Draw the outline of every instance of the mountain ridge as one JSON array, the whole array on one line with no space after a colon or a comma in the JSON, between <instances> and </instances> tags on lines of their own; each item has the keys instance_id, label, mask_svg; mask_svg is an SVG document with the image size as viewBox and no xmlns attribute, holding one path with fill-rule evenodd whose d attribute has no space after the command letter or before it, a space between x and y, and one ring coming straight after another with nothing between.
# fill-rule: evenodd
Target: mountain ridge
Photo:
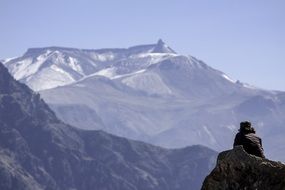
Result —
<instances>
[{"instance_id":1,"label":"mountain ridge","mask_svg":"<svg viewBox=\"0 0 285 190\"><path fill-rule=\"evenodd\" d=\"M79 128L90 129L101 129L110 133L155 144L166 147L176 148L196 144L201 144L219 151L231 148L234 134L238 131L239 122L250 119L265 143L265 150L272 159L285 160L285 154L280 153L283 149L284 139L279 135L285 133L284 127L285 122L284 118L285 110L283 92L271 91L253 87L237 80L232 79L224 73L208 65L204 62L192 56L188 56L172 53L152 53L148 45L140 45L122 54L105 53L100 54L70 53L58 52L47 59L44 54L32 57L30 61L20 57L17 61L6 62L6 66L16 79L28 85L39 92L43 98L51 107L60 119ZM36 66L42 64L41 59L47 65L39 71ZM164 42L157 42L162 46L168 47Z\"/></svg>"},{"instance_id":2,"label":"mountain ridge","mask_svg":"<svg viewBox=\"0 0 285 190\"><path fill-rule=\"evenodd\" d=\"M131 46L127 48L102 48L96 49L80 48L70 47L60 46L56 46L40 47L28 48L28 50L22 55L27 56L33 54L37 54L42 53L47 50L53 50L51 51L59 50L68 51L87 52L96 52L100 53L112 51L118 51L125 52L130 50L131 51L135 49L138 49L145 50L147 49L152 50L152 49L156 52L149 52L152 53L170 53L177 54L176 52L169 47L169 49L172 51L167 52L163 52L163 49L161 52L162 47L164 46L168 47L163 40L160 39L156 42L158 43L151 44L139 45Z\"/></svg>"},{"instance_id":3,"label":"mountain ridge","mask_svg":"<svg viewBox=\"0 0 285 190\"><path fill-rule=\"evenodd\" d=\"M0 62L0 179L0 189L11 190L39 190L43 189L56 190L72 189L77 190L86 190L95 188L110 190L119 190L123 189L130 190L165 190L169 189L186 190L190 186L195 189L199 189L205 175L213 166L213 162L216 156L216 152L206 147L196 146L172 150L166 149L141 142L134 141L108 134L102 131L86 131L75 128L60 121L53 112L41 98L39 94L32 91L25 85L18 82L9 74L7 69Z\"/></svg>"}]
</instances>

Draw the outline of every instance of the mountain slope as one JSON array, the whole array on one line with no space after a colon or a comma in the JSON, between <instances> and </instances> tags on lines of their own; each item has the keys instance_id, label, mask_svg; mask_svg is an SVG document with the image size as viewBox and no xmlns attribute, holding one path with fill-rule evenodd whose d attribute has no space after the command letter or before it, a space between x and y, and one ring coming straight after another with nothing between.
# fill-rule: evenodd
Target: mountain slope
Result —
<instances>
[{"instance_id":1,"label":"mountain slope","mask_svg":"<svg viewBox=\"0 0 285 190\"><path fill-rule=\"evenodd\" d=\"M195 144L201 144L220 151L231 148L234 136L238 129L239 122L243 120L250 120L253 124L264 141L266 155L272 159L285 160L284 138L282 137L285 132L284 105L284 93L259 89L232 79L222 72L210 67L202 61L192 56L185 56L177 53L160 40L156 44L135 46L125 49L84 50L65 48L46 48L34 49L29 55L10 60L4 64L14 76L19 76L13 71L18 69L20 73L26 73L30 70L21 66L28 56L34 59L44 55L45 51L58 52L65 55L67 60L77 56L77 63L81 67L91 66L81 76L54 86L48 86L55 83L52 77L47 79L41 70L37 70L34 74L30 74L31 81L21 78L17 78L38 91L60 119L79 128L90 129L101 129L110 133L167 147L177 148ZM54 59L48 63L53 66L64 67L71 64L67 61ZM66 76L62 72L57 72L62 77ZM65 71L71 76L73 72ZM67 67L72 70L71 66Z\"/></svg>"},{"instance_id":2,"label":"mountain slope","mask_svg":"<svg viewBox=\"0 0 285 190\"><path fill-rule=\"evenodd\" d=\"M203 179L212 167L217 152L201 146L195 146L182 149L169 150L139 142L129 140L111 135L101 131L85 131L77 129L60 122L38 94L33 92L26 86L14 80L8 73L7 69L0 64L0 169L0 189L13 190L22 189L37 190L44 189L57 190L72 189L85 190L94 188L112 190L131 189L129 190L173 189L182 190L191 188L199 189Z\"/></svg>"}]
</instances>

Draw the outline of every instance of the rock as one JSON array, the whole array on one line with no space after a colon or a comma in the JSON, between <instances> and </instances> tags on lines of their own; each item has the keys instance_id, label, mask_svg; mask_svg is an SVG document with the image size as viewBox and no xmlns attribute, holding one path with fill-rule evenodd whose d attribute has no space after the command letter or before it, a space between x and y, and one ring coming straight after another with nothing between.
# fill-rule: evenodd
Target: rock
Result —
<instances>
[{"instance_id":1,"label":"rock","mask_svg":"<svg viewBox=\"0 0 285 190\"><path fill-rule=\"evenodd\" d=\"M243 146L238 146L231 150L225 151L219 154L216 167L213 170L206 178L203 183L202 190L270 190L285 190L285 165L280 162L277 162L266 159L260 158L246 153L242 147Z\"/></svg>"}]
</instances>

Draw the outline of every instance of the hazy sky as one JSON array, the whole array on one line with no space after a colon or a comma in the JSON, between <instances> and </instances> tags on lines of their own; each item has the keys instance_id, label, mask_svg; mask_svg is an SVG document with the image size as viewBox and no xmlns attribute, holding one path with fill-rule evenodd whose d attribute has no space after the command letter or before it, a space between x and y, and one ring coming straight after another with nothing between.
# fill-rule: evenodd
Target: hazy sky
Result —
<instances>
[{"instance_id":1,"label":"hazy sky","mask_svg":"<svg viewBox=\"0 0 285 190\"><path fill-rule=\"evenodd\" d=\"M192 55L204 61L209 65L224 72L233 78L263 88L281 90L285 91L285 0L7 0L6 0L0 0L0 58L20 56L30 47L61 46L96 49L110 47L128 47L133 45L155 43L160 37L171 47L179 53Z\"/></svg>"}]
</instances>

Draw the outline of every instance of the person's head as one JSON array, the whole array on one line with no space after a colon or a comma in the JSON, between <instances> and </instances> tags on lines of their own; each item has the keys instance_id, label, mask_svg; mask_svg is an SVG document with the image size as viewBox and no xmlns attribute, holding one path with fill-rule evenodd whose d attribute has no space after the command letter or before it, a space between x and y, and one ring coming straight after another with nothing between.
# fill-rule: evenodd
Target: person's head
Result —
<instances>
[{"instance_id":1,"label":"person's head","mask_svg":"<svg viewBox=\"0 0 285 190\"><path fill-rule=\"evenodd\" d=\"M243 133L255 133L254 127L253 129L251 126L251 122L247 121L244 121L240 123L240 132Z\"/></svg>"}]
</instances>

